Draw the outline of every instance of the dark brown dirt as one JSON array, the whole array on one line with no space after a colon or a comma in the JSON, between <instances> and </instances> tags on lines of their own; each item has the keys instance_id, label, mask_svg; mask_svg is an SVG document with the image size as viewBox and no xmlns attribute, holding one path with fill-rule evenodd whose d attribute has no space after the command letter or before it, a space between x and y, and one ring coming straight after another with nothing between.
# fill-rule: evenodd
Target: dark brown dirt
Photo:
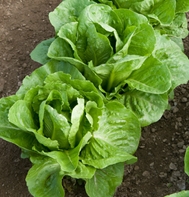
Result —
<instances>
[{"instance_id":1,"label":"dark brown dirt","mask_svg":"<svg viewBox=\"0 0 189 197\"><path fill-rule=\"evenodd\" d=\"M170 102L171 106L171 110L166 112L160 121L144 129L143 130L139 150L135 153L139 160L135 165L125 166L125 173L122 185L117 190L115 197L162 197L173 192L177 192L184 189L189 189L189 178L184 174L183 163L184 152L189 143L189 84L177 88L175 92L175 99ZM29 54L36 45L38 43L43 40L54 36L54 31L48 19L48 13L54 9L61 1L59 0L50 1L42 0L0 0L0 98L15 93L25 75L29 74L40 65L31 60ZM0 197L31 197L28 191L25 182L25 177L31 165L29 161L20 159L20 150L15 146L0 139L0 147L1 151L0 158ZM83 186L76 184L70 179L65 179L63 182L67 192L66 197L86 197ZM189 37L184 41L186 54L189 55Z\"/></svg>"}]
</instances>

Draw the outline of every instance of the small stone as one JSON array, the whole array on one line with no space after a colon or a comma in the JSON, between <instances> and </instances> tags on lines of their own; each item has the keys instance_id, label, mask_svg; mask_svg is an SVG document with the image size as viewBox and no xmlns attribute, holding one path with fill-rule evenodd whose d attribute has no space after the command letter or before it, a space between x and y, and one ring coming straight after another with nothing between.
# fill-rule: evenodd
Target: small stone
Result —
<instances>
[{"instance_id":1,"label":"small stone","mask_svg":"<svg viewBox=\"0 0 189 197\"><path fill-rule=\"evenodd\" d=\"M172 174L173 177L179 177L181 175L180 171L173 171Z\"/></svg>"},{"instance_id":2,"label":"small stone","mask_svg":"<svg viewBox=\"0 0 189 197\"><path fill-rule=\"evenodd\" d=\"M154 162L152 162L151 164L150 162L150 167L153 167L154 166Z\"/></svg>"},{"instance_id":3,"label":"small stone","mask_svg":"<svg viewBox=\"0 0 189 197\"><path fill-rule=\"evenodd\" d=\"M151 130L152 133L156 132L156 130L157 129L153 128Z\"/></svg>"},{"instance_id":4,"label":"small stone","mask_svg":"<svg viewBox=\"0 0 189 197\"><path fill-rule=\"evenodd\" d=\"M186 151L184 149L180 149L179 152L180 153L184 153Z\"/></svg>"},{"instance_id":5,"label":"small stone","mask_svg":"<svg viewBox=\"0 0 189 197\"><path fill-rule=\"evenodd\" d=\"M177 187L181 190L185 190L186 189L186 185L184 180L180 180L179 182L178 180Z\"/></svg>"},{"instance_id":6,"label":"small stone","mask_svg":"<svg viewBox=\"0 0 189 197\"><path fill-rule=\"evenodd\" d=\"M173 107L173 113L175 113L179 111L180 110L176 107Z\"/></svg>"},{"instance_id":7,"label":"small stone","mask_svg":"<svg viewBox=\"0 0 189 197\"><path fill-rule=\"evenodd\" d=\"M134 169L135 171L139 170L139 166L135 166Z\"/></svg>"},{"instance_id":8,"label":"small stone","mask_svg":"<svg viewBox=\"0 0 189 197\"><path fill-rule=\"evenodd\" d=\"M175 164L171 162L169 165L169 168L172 170L177 170L177 168Z\"/></svg>"},{"instance_id":9,"label":"small stone","mask_svg":"<svg viewBox=\"0 0 189 197\"><path fill-rule=\"evenodd\" d=\"M161 172L160 172L159 176L160 178L164 178L167 177L167 173Z\"/></svg>"},{"instance_id":10,"label":"small stone","mask_svg":"<svg viewBox=\"0 0 189 197\"><path fill-rule=\"evenodd\" d=\"M142 176L146 177L150 177L150 172L148 171L144 171L142 174Z\"/></svg>"},{"instance_id":11,"label":"small stone","mask_svg":"<svg viewBox=\"0 0 189 197\"><path fill-rule=\"evenodd\" d=\"M144 149L145 147L145 145L141 145L140 147L139 145L139 148Z\"/></svg>"},{"instance_id":12,"label":"small stone","mask_svg":"<svg viewBox=\"0 0 189 197\"><path fill-rule=\"evenodd\" d=\"M181 102L185 103L189 100L185 97L183 97L181 100Z\"/></svg>"},{"instance_id":13,"label":"small stone","mask_svg":"<svg viewBox=\"0 0 189 197\"><path fill-rule=\"evenodd\" d=\"M27 64L25 63L23 63L22 67L25 68L27 67Z\"/></svg>"},{"instance_id":14,"label":"small stone","mask_svg":"<svg viewBox=\"0 0 189 197\"><path fill-rule=\"evenodd\" d=\"M178 142L177 145L179 148L182 148L184 144L184 141L180 141L182 142Z\"/></svg>"}]
</instances>

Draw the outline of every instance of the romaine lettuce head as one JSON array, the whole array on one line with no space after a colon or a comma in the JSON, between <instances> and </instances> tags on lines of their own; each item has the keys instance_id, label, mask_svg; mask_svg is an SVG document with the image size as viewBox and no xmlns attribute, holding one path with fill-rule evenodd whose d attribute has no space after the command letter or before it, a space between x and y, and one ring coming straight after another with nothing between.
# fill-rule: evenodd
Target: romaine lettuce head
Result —
<instances>
[{"instance_id":1,"label":"romaine lettuce head","mask_svg":"<svg viewBox=\"0 0 189 197\"><path fill-rule=\"evenodd\" d=\"M181 1L187 5L185 9L179 1L171 0L164 1L160 0L147 1L145 0L127 1L123 0L111 1L105 0L95 1L83 0L79 3L75 0L64 0L49 16L50 20L56 31L56 38L47 40L37 46L32 54L32 58L37 61L43 63L49 59L62 60L72 64L105 95L107 99L112 100L116 99L133 111L139 119L142 126L146 126L160 119L163 113L168 108L168 99L175 87L188 81L189 77L189 60L183 52L183 47L182 38L188 34L185 12L189 7L188 3L185 0ZM44 47L44 55L39 57Z\"/></svg>"},{"instance_id":2,"label":"romaine lettuce head","mask_svg":"<svg viewBox=\"0 0 189 197\"><path fill-rule=\"evenodd\" d=\"M106 175L105 180L111 189L105 188L106 192L111 191L111 195L113 195L114 190L121 181L123 174L123 162L132 163L137 160L133 155L138 146L140 135L140 124L136 116L130 110L125 108L121 103L114 101L108 102L95 86L90 81L86 80L76 68L70 64L62 62L52 61L37 69L23 80L23 84L18 91L17 94L0 100L0 137L19 146L22 149L25 156L30 158L33 166L29 171L26 180L31 194L38 197L43 196L63 196L64 192L61 184L62 178L66 175L76 178L80 178L87 181L87 187L94 181L90 180L95 176L99 176L106 171L110 173ZM109 180L113 173L113 169L120 175L113 178L114 182ZM100 188L103 182L98 182ZM88 191L93 194L93 189Z\"/></svg>"}]
</instances>

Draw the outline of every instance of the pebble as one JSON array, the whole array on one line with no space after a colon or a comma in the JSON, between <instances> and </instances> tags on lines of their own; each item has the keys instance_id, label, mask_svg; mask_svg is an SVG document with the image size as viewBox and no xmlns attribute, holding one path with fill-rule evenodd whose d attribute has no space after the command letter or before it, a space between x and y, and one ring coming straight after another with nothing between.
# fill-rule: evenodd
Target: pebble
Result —
<instances>
[{"instance_id":1,"label":"pebble","mask_svg":"<svg viewBox=\"0 0 189 197\"><path fill-rule=\"evenodd\" d=\"M182 142L178 142L177 145L179 148L182 148L184 144L184 141L180 141Z\"/></svg>"},{"instance_id":2,"label":"pebble","mask_svg":"<svg viewBox=\"0 0 189 197\"><path fill-rule=\"evenodd\" d=\"M189 100L185 97L183 97L181 100L182 103L185 103Z\"/></svg>"},{"instance_id":3,"label":"pebble","mask_svg":"<svg viewBox=\"0 0 189 197\"><path fill-rule=\"evenodd\" d=\"M181 175L180 171L173 171L172 174L173 177L179 177Z\"/></svg>"},{"instance_id":4,"label":"pebble","mask_svg":"<svg viewBox=\"0 0 189 197\"><path fill-rule=\"evenodd\" d=\"M177 170L177 168L175 164L171 162L169 165L169 168L172 170Z\"/></svg>"},{"instance_id":5,"label":"pebble","mask_svg":"<svg viewBox=\"0 0 189 197\"><path fill-rule=\"evenodd\" d=\"M179 180L177 184L177 187L181 190L185 190L186 189L186 185L184 180Z\"/></svg>"},{"instance_id":6,"label":"pebble","mask_svg":"<svg viewBox=\"0 0 189 197\"><path fill-rule=\"evenodd\" d=\"M184 153L186 151L184 149L180 149L179 152L180 153Z\"/></svg>"},{"instance_id":7,"label":"pebble","mask_svg":"<svg viewBox=\"0 0 189 197\"><path fill-rule=\"evenodd\" d=\"M161 172L160 172L159 176L160 178L164 178L167 177L167 173Z\"/></svg>"},{"instance_id":8,"label":"pebble","mask_svg":"<svg viewBox=\"0 0 189 197\"><path fill-rule=\"evenodd\" d=\"M135 166L134 169L135 171L139 170L139 166Z\"/></svg>"},{"instance_id":9,"label":"pebble","mask_svg":"<svg viewBox=\"0 0 189 197\"><path fill-rule=\"evenodd\" d=\"M25 68L27 67L27 64L25 63L23 63L22 67Z\"/></svg>"},{"instance_id":10,"label":"pebble","mask_svg":"<svg viewBox=\"0 0 189 197\"><path fill-rule=\"evenodd\" d=\"M150 162L150 167L153 167L154 166L154 162L152 162L151 164Z\"/></svg>"},{"instance_id":11,"label":"pebble","mask_svg":"<svg viewBox=\"0 0 189 197\"><path fill-rule=\"evenodd\" d=\"M152 133L156 132L156 130L157 129L153 128L151 130Z\"/></svg>"},{"instance_id":12,"label":"pebble","mask_svg":"<svg viewBox=\"0 0 189 197\"><path fill-rule=\"evenodd\" d=\"M179 110L175 105L172 110L174 112L172 113L177 113Z\"/></svg>"},{"instance_id":13,"label":"pebble","mask_svg":"<svg viewBox=\"0 0 189 197\"><path fill-rule=\"evenodd\" d=\"M144 171L142 174L142 176L146 177L150 177L150 172L148 171Z\"/></svg>"}]
</instances>

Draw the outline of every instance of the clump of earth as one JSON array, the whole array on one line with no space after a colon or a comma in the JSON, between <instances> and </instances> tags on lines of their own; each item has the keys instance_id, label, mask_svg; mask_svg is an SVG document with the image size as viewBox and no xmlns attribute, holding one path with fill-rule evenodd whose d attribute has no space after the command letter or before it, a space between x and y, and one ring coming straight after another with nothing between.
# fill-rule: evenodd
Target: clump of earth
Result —
<instances>
[{"instance_id":1,"label":"clump of earth","mask_svg":"<svg viewBox=\"0 0 189 197\"><path fill-rule=\"evenodd\" d=\"M138 157L138 162L133 165L125 166L125 171L122 184L117 190L114 197L160 197L189 188L189 179L184 172L184 156L186 148L189 144L189 83L176 88L174 98L170 103L170 110L166 111L159 121L143 129L139 147L135 155ZM54 30L49 21L48 16L49 12L53 10L62 1L30 0L1 0L0 3L0 91L0 97L4 97L15 93L21 84L22 79L29 74L40 65L32 61L29 55L36 45L43 40L47 39L54 36ZM20 158L20 149L14 145L0 139L0 197L30 197L25 181L26 174L31 166L30 161L26 159L24 160ZM63 181L63 185L66 191L66 197L87 197L85 192L83 183L66 177ZM189 36L184 40L185 52L189 58Z\"/></svg>"}]
</instances>

